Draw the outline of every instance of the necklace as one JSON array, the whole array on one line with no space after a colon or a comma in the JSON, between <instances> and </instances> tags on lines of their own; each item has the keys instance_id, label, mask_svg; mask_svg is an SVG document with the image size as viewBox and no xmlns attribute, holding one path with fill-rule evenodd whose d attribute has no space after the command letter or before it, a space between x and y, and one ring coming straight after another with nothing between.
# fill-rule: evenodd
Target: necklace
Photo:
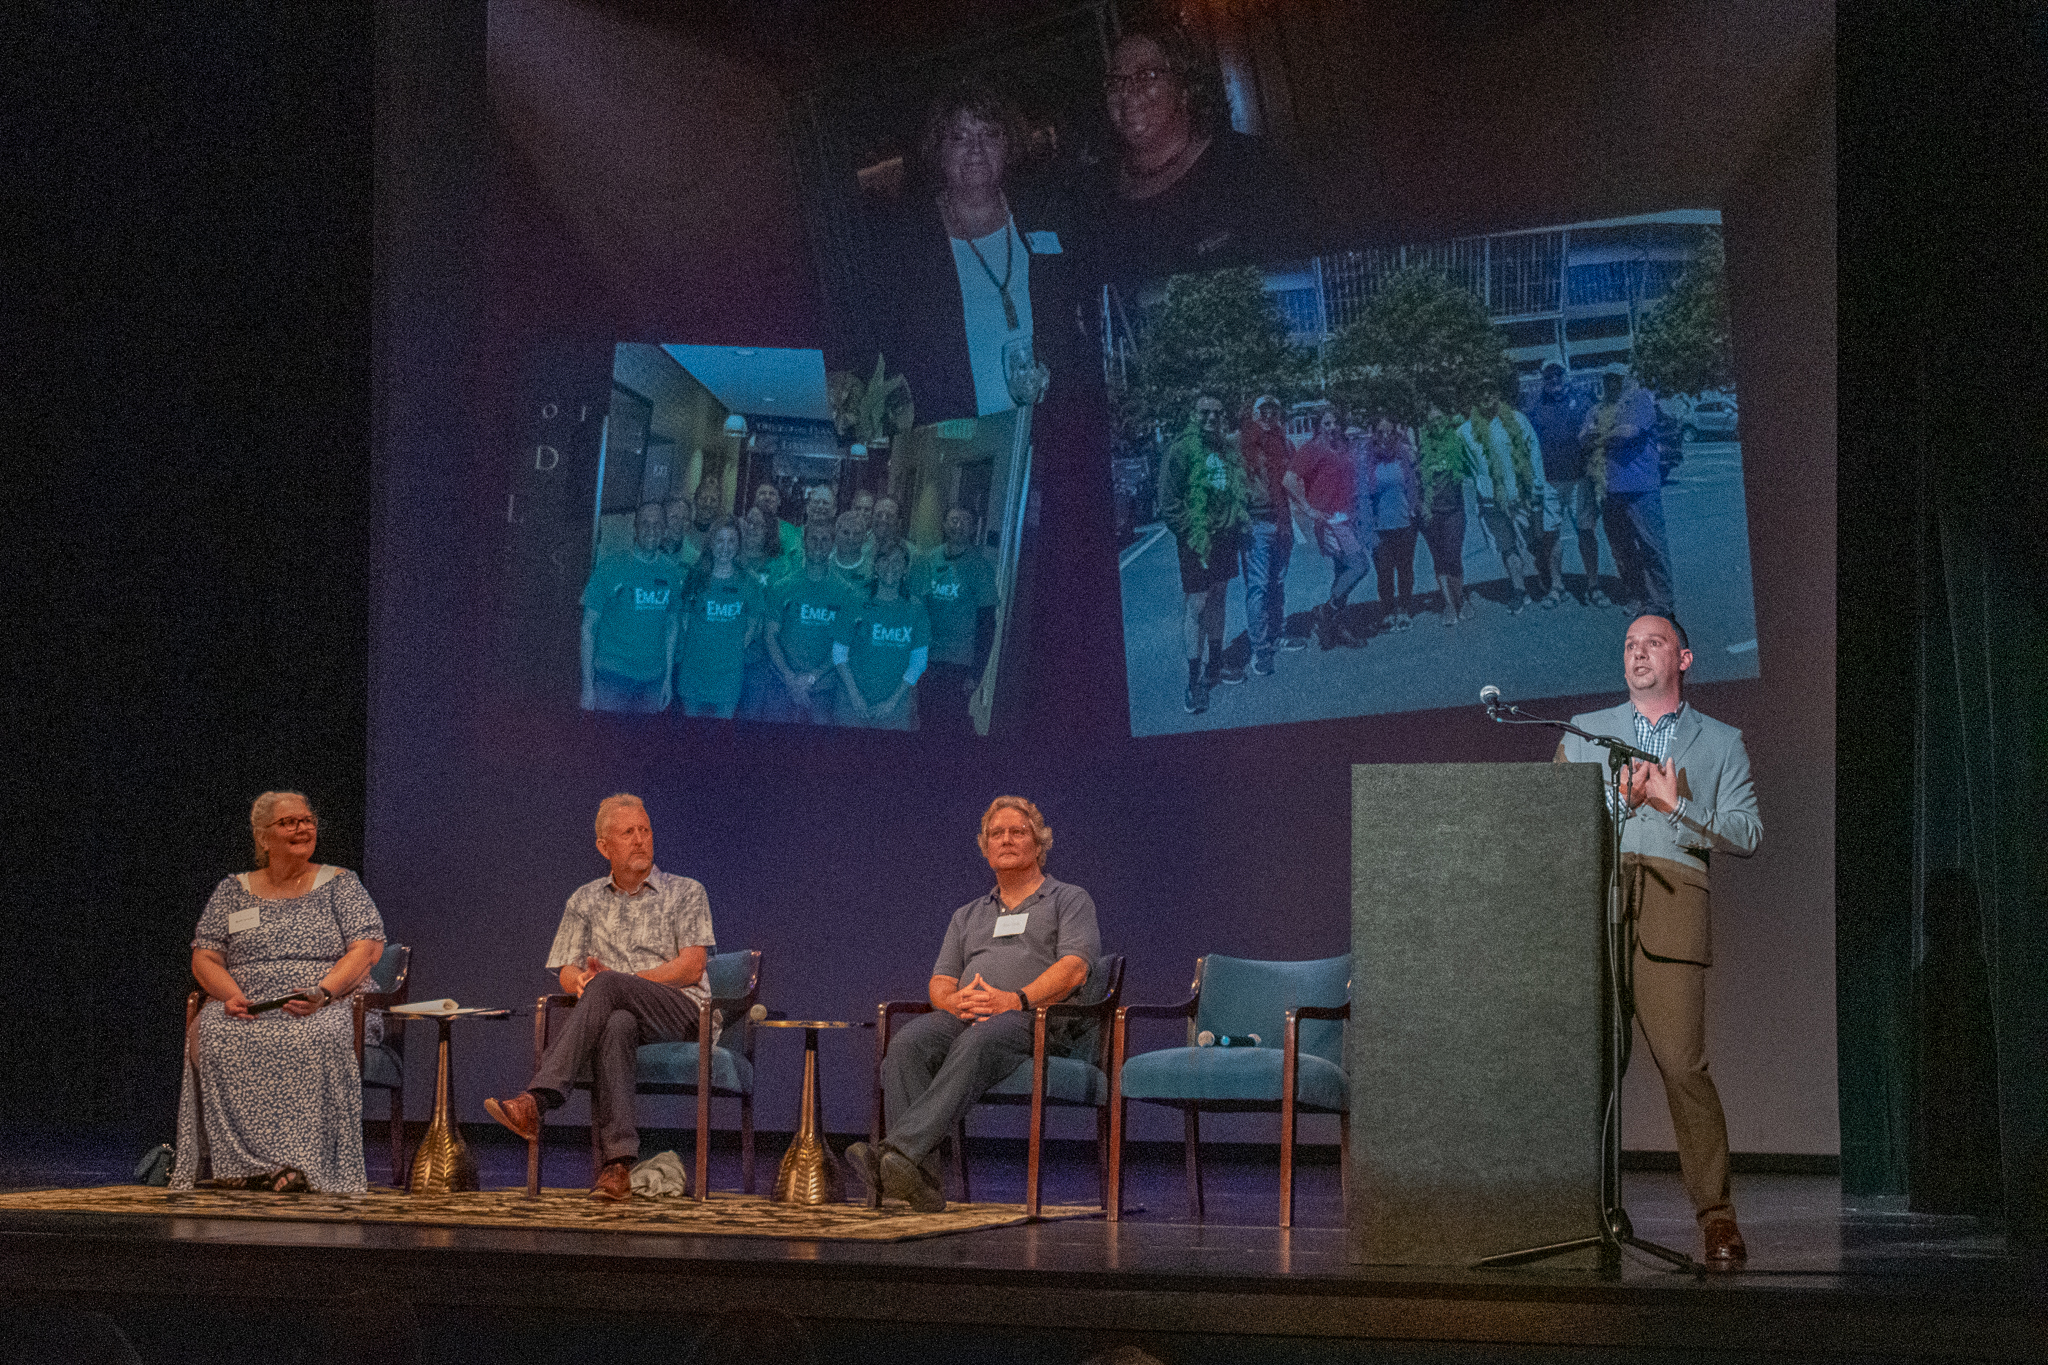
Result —
<instances>
[{"instance_id":1,"label":"necklace","mask_svg":"<svg viewBox=\"0 0 2048 1365\"><path fill-rule=\"evenodd\" d=\"M1006 215L1003 227L1005 239L1005 273L999 282L972 237L964 239L993 287L998 290L1002 302L1007 330L1016 331L1020 328L1019 316L1010 292L1010 286L1013 274L1015 234L1011 219Z\"/></svg>"},{"instance_id":2,"label":"necklace","mask_svg":"<svg viewBox=\"0 0 2048 1365\"><path fill-rule=\"evenodd\" d=\"M1175 152L1151 166L1128 165L1120 172L1122 192L1125 198L1140 199L1149 198L1171 187L1208 148L1211 140L1189 136Z\"/></svg>"}]
</instances>

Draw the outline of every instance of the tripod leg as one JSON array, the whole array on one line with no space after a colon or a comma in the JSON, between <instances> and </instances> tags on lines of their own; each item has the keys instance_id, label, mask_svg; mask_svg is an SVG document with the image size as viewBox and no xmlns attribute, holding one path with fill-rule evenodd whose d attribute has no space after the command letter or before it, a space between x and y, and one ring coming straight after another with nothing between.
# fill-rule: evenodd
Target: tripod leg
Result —
<instances>
[{"instance_id":1,"label":"tripod leg","mask_svg":"<svg viewBox=\"0 0 2048 1365\"><path fill-rule=\"evenodd\" d=\"M1689 1271L1701 1277L1705 1276L1706 1268L1684 1254L1637 1236L1626 1235L1619 1239L1621 1243L1665 1261L1677 1268Z\"/></svg>"},{"instance_id":2,"label":"tripod leg","mask_svg":"<svg viewBox=\"0 0 2048 1365\"><path fill-rule=\"evenodd\" d=\"M1474 1263L1474 1268L1501 1268L1520 1265L1589 1248L1607 1246L1606 1238L1595 1235L1543 1246L1523 1249L1489 1256ZM1607 1258L1603 1255L1603 1267Z\"/></svg>"}]
</instances>

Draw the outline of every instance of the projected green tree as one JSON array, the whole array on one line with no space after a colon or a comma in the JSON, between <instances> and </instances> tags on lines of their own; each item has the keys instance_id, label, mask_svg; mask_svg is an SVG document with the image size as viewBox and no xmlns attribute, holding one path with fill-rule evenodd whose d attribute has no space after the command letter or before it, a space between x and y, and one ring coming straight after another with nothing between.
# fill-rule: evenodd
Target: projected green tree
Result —
<instances>
[{"instance_id":1,"label":"projected green tree","mask_svg":"<svg viewBox=\"0 0 2048 1365\"><path fill-rule=\"evenodd\" d=\"M1385 275L1362 315L1337 333L1325 353L1325 379L1328 392L1361 415L1382 411L1405 423L1419 425L1433 404L1448 413L1463 413L1479 402L1515 392L1514 372L1501 338L1479 298L1436 269L1417 265Z\"/></svg>"},{"instance_id":2,"label":"projected green tree","mask_svg":"<svg viewBox=\"0 0 2048 1365\"><path fill-rule=\"evenodd\" d=\"M1725 257L1721 233L1716 228L1705 233L1697 255L1637 331L1633 365L1640 383L1662 394L1681 394L1733 387L1734 379L1725 278Z\"/></svg>"},{"instance_id":3,"label":"projected green tree","mask_svg":"<svg viewBox=\"0 0 2048 1365\"><path fill-rule=\"evenodd\" d=\"M1180 431L1199 392L1214 392L1234 418L1246 412L1255 398L1268 392L1287 403L1308 393L1312 380L1312 357L1290 343L1288 329L1274 297L1265 290L1260 272L1252 267L1172 278L1162 301L1147 319L1136 354L1133 381L1121 397L1120 414L1128 436L1146 438L1158 423L1169 436Z\"/></svg>"}]
</instances>

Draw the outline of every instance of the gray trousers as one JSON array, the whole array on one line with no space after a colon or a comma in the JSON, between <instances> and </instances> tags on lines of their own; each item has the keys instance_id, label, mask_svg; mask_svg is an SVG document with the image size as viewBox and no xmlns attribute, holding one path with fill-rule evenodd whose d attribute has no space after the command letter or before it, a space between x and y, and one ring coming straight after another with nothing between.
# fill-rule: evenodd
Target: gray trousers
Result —
<instances>
[{"instance_id":1,"label":"gray trousers","mask_svg":"<svg viewBox=\"0 0 2048 1365\"><path fill-rule=\"evenodd\" d=\"M915 1017L892 1036L882 1067L886 1128L884 1141L909 1159L925 1166L940 1141L953 1133L955 1126L982 1094L1032 1057L1033 1014L1011 1010L970 1026L952 1014L936 1011Z\"/></svg>"},{"instance_id":2,"label":"gray trousers","mask_svg":"<svg viewBox=\"0 0 2048 1365\"><path fill-rule=\"evenodd\" d=\"M593 979L555 1032L528 1089L552 1091L566 1100L576 1080L587 1075L592 1081L592 1122L601 1161L636 1158L640 1149L635 1117L635 1052L640 1045L695 1039L699 1022L698 1003L679 990L621 971L605 971Z\"/></svg>"}]
</instances>

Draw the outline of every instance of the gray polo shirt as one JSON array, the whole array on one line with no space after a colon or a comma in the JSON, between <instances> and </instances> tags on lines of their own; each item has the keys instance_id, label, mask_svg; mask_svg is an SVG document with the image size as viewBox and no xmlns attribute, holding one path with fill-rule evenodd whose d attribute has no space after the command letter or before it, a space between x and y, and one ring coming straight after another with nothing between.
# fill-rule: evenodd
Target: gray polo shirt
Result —
<instances>
[{"instance_id":1,"label":"gray polo shirt","mask_svg":"<svg viewBox=\"0 0 2048 1365\"><path fill-rule=\"evenodd\" d=\"M955 911L931 974L969 983L978 973L990 987L1011 992L1025 988L1060 958L1071 955L1083 959L1092 971L1101 949L1094 902L1084 889L1046 877L1040 887L1013 910L1004 906L996 889ZM1024 915L1021 931L997 937L998 918Z\"/></svg>"}]
</instances>

